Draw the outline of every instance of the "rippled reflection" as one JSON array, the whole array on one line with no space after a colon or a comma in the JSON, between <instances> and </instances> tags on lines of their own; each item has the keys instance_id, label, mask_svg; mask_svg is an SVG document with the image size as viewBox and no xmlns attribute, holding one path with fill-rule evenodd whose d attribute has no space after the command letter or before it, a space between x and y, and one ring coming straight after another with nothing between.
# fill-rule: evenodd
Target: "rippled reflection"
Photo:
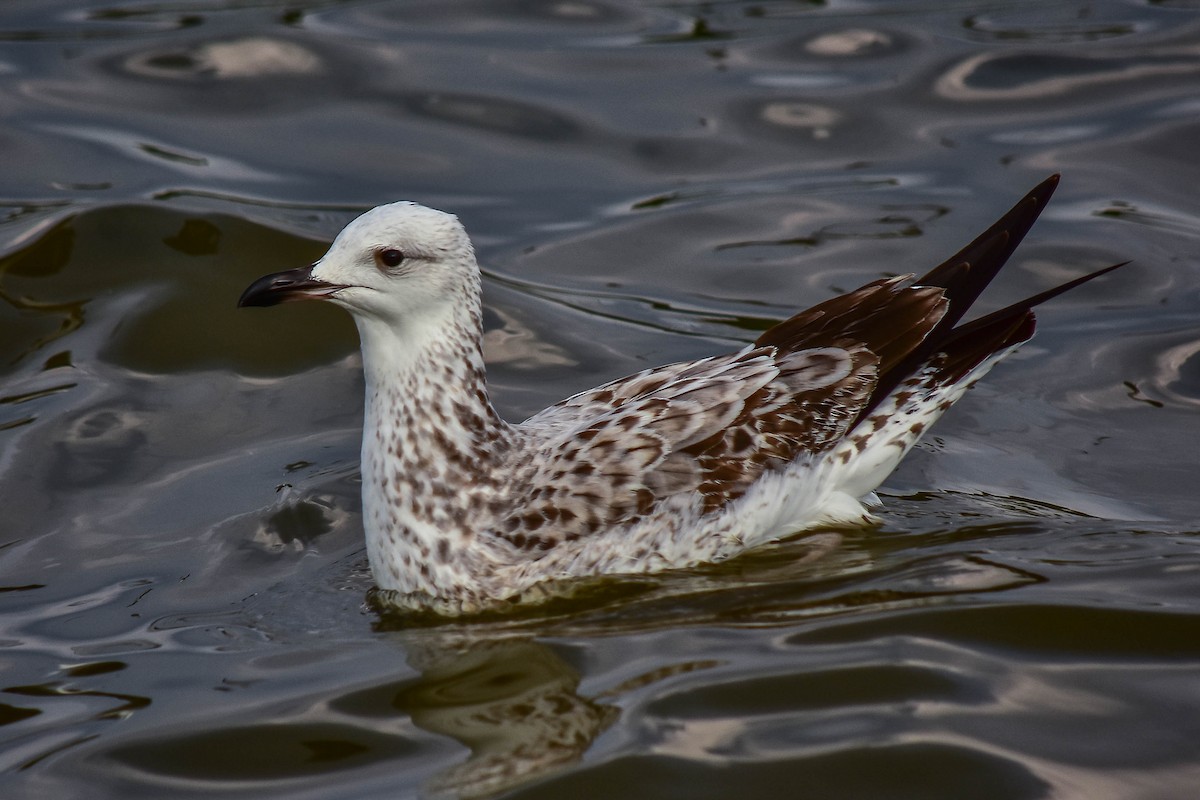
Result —
<instances>
[{"instance_id":1,"label":"rippled reflection","mask_svg":"<svg viewBox=\"0 0 1200 800\"><path fill-rule=\"evenodd\" d=\"M484 797L766 797L807 793L859 798L1191 797L1198 782L1196 451L1200 388L1197 17L1193 0L1065 3L634 3L621 0L187 0L180 2L10 1L0 22L0 102L5 168L0 177L0 525L0 797ZM253 276L310 263L351 216L381 202L411 198L461 215L485 267L485 348L497 402L515 420L586 387L657 364L729 350L802 307L886 274L922 271L956 249L1022 189L1055 170L1065 175L1058 197L985 301L995 307L1086 270L1132 259L1111 281L1058 299L1039 312L1039 335L964 399L886 484L884 527L790 540L724 564L631 582L600 583L559 604L473 622L381 619L363 602L371 583L362 546L357 469L362 384L354 326L335 308L291 306L269 316L238 313L233 303Z\"/></svg>"},{"instance_id":2,"label":"rippled reflection","mask_svg":"<svg viewBox=\"0 0 1200 800\"><path fill-rule=\"evenodd\" d=\"M179 78L208 77L216 79L246 78L279 75L311 75L322 71L321 59L318 55L295 43L259 37L203 44L192 50L138 54L126 65L130 72L157 78Z\"/></svg>"},{"instance_id":3,"label":"rippled reflection","mask_svg":"<svg viewBox=\"0 0 1200 800\"><path fill-rule=\"evenodd\" d=\"M323 721L307 719L312 714L282 715L261 723L241 721L184 733L161 734L123 742L103 753L103 758L136 770L149 782L162 785L181 780L215 790L249 782L269 787L307 776L326 783L342 771L370 771L417 758L428 749L411 731L409 722L430 733L449 738L467 748L470 754L431 775L424 783L428 795L470 798L492 796L571 766L581 758L598 735L620 716L617 706L579 694L580 674L547 646L522 637L494 637L428 632L402 636L409 664L420 672L418 678L385 683L328 698ZM9 692L38 694L38 686Z\"/></svg>"},{"instance_id":4,"label":"rippled reflection","mask_svg":"<svg viewBox=\"0 0 1200 800\"><path fill-rule=\"evenodd\" d=\"M619 708L581 696L578 692L581 676L545 645L524 639L477 642L453 636L428 636L409 643L409 663L421 670L421 679L394 697L393 706L410 714L414 723L431 732L451 737L470 749L470 756L462 763L440 772L427 785L432 792L465 797L491 796L577 763L597 736L619 717Z\"/></svg>"},{"instance_id":5,"label":"rippled reflection","mask_svg":"<svg viewBox=\"0 0 1200 800\"><path fill-rule=\"evenodd\" d=\"M1147 61L1143 59L1094 59L1080 56L984 54L973 56L948 71L936 83L936 91L950 100L992 100L1042 99L1068 95L1076 96L1090 89L1124 83L1145 85L1157 81L1174 78L1184 80L1200 72L1200 64L1181 53Z\"/></svg>"}]
</instances>

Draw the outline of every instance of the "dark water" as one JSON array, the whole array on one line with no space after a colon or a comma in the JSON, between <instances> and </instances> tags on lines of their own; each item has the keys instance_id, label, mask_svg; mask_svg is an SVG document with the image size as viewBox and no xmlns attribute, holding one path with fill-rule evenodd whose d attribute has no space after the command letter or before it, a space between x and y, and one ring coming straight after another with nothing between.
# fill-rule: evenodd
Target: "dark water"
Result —
<instances>
[{"instance_id":1,"label":"dark water","mask_svg":"<svg viewBox=\"0 0 1200 800\"><path fill-rule=\"evenodd\" d=\"M1184 798L1200 787L1200 538L1196 531L1200 388L1200 9L1196 2L811 2L649 3L543 2L52 2L7 2L0 17L0 301L0 612L0 796L8 798L513 796L517 797ZM1063 172L1060 193L987 302L996 305L1117 260L1134 264L1045 308L1039 336L965 399L887 483L884 527L791 542L712 568L618 585L518 618L421 627L372 612L356 495L361 385L354 327L335 308L291 306L257 314L233 308L240 290L258 274L307 263L357 210L409 198L461 214L485 263L489 366L503 411L518 419L563 395L656 363L720 352L790 312L882 274L924 269L955 250L1040 178Z\"/></svg>"}]
</instances>

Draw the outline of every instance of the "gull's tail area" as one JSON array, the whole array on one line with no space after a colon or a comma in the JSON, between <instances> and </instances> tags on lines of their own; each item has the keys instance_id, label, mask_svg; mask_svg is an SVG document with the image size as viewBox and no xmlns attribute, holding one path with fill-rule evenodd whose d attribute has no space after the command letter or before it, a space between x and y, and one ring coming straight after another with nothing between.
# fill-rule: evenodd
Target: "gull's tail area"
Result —
<instances>
[{"instance_id":1,"label":"gull's tail area","mask_svg":"<svg viewBox=\"0 0 1200 800\"><path fill-rule=\"evenodd\" d=\"M923 369L936 355L939 360L939 384L955 384L997 353L1005 352L1031 338L1035 330L1033 307L1124 265L1118 264L1091 273L1040 293L967 323L959 324L966 313L1003 267L1046 206L1059 182L1057 173L1044 180L995 223L956 254L915 281L913 287L938 287L947 303L946 311L920 343L891 367L881 370L876 388L870 401L859 414L858 422L868 418L901 384Z\"/></svg>"},{"instance_id":2,"label":"gull's tail area","mask_svg":"<svg viewBox=\"0 0 1200 800\"><path fill-rule=\"evenodd\" d=\"M933 290L939 301L923 319L914 329L902 311L882 313L870 326L871 331L890 328L897 333L892 341L867 341L868 346L881 355L876 386L833 456L848 466L842 486L846 493L861 497L876 489L933 422L996 363L1035 334L1035 306L1125 265L1116 264L1070 281L963 324L964 315L1002 268L1046 206L1060 178L1056 174L1041 183L991 227L956 254L895 294L902 307L907 293L913 296Z\"/></svg>"}]
</instances>

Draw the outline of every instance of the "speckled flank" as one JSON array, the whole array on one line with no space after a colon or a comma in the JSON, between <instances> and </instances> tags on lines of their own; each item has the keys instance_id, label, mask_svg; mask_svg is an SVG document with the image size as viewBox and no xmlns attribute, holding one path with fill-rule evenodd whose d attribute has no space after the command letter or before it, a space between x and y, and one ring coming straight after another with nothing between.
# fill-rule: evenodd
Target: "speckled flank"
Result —
<instances>
[{"instance_id":1,"label":"speckled flank","mask_svg":"<svg viewBox=\"0 0 1200 800\"><path fill-rule=\"evenodd\" d=\"M512 426L498 417L487 396L482 353L479 273L470 243L455 217L408 203L379 207L350 224L313 269L263 278L242 297L245 304L267 305L297 295L327 298L351 310L360 329L366 377L366 410L362 451L364 521L369 557L376 580L398 602L456 614L542 593L572 577L662 570L725 558L771 539L821 524L865 524L872 519L862 500L870 495L932 423L997 361L1033 334L1032 305L1053 295L1053 290L969 324L956 323L1003 264L1047 201L1054 179L1040 186L983 236L920 280L904 277L881 280L797 314L736 353L652 369L585 391Z\"/></svg>"}]
</instances>

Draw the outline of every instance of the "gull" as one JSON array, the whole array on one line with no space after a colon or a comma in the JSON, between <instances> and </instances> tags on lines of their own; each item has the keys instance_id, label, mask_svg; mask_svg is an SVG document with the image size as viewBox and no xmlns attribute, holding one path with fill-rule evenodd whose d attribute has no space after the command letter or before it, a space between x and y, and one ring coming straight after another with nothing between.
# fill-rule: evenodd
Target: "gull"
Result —
<instances>
[{"instance_id":1,"label":"gull","mask_svg":"<svg viewBox=\"0 0 1200 800\"><path fill-rule=\"evenodd\" d=\"M475 613L553 595L583 577L648 573L719 561L765 543L817 527L874 525L875 491L934 421L1000 360L1034 335L1034 306L1121 266L1104 268L965 323L962 316L1003 266L1046 205L1060 176L1045 180L973 242L920 278L908 275L877 280L779 322L736 352L652 368L574 395L514 425L501 418L489 398L482 347L481 275L470 239L455 216L408 201L376 207L351 222L314 265L264 276L245 289L238 306L264 306L315 297L349 310L359 331L366 384L361 459L364 533L373 577L392 604L447 614Z\"/></svg>"}]
</instances>

